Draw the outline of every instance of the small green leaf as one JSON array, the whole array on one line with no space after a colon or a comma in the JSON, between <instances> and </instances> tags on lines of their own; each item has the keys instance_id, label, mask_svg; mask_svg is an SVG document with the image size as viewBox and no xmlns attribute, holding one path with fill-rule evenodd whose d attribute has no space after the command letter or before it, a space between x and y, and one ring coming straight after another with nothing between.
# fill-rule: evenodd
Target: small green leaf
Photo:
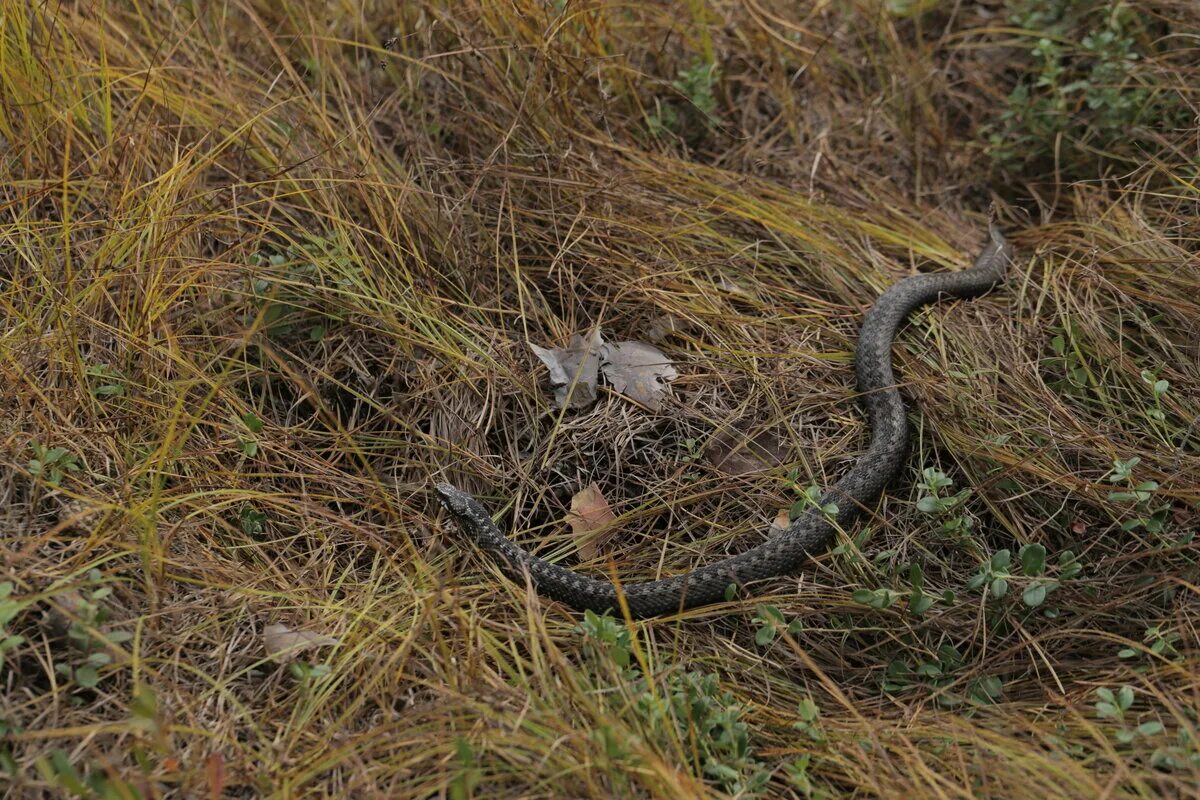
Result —
<instances>
[{"instance_id":1,"label":"small green leaf","mask_svg":"<svg viewBox=\"0 0 1200 800\"><path fill-rule=\"evenodd\" d=\"M819 708L812 699L806 697L799 702L798 707L798 713L802 720L806 722L813 722L819 715Z\"/></svg>"},{"instance_id":2,"label":"small green leaf","mask_svg":"<svg viewBox=\"0 0 1200 800\"><path fill-rule=\"evenodd\" d=\"M1046 551L1044 546L1040 544L1030 544L1025 546L1021 549L1020 556L1022 571L1026 576L1035 577L1042 575L1045 568Z\"/></svg>"},{"instance_id":3,"label":"small green leaf","mask_svg":"<svg viewBox=\"0 0 1200 800\"><path fill-rule=\"evenodd\" d=\"M911 564L909 571L909 576L910 584L915 591L921 591L924 587L923 571L919 564Z\"/></svg>"},{"instance_id":4,"label":"small green leaf","mask_svg":"<svg viewBox=\"0 0 1200 800\"><path fill-rule=\"evenodd\" d=\"M996 552L991 558L991 565L993 569L1006 569L1009 565L1011 561L1011 552L1007 549L1003 549Z\"/></svg>"},{"instance_id":5,"label":"small green leaf","mask_svg":"<svg viewBox=\"0 0 1200 800\"><path fill-rule=\"evenodd\" d=\"M130 708L135 717L146 720L153 720L157 713L157 699L154 691L150 686L143 685L135 691Z\"/></svg>"},{"instance_id":6,"label":"small green leaf","mask_svg":"<svg viewBox=\"0 0 1200 800\"><path fill-rule=\"evenodd\" d=\"M776 635L776 629L771 625L764 625L757 630L755 637L756 644L760 646L766 646L772 642Z\"/></svg>"},{"instance_id":7,"label":"small green leaf","mask_svg":"<svg viewBox=\"0 0 1200 800\"><path fill-rule=\"evenodd\" d=\"M996 599L1001 599L1008 593L1008 583L1006 579L1002 578L996 578L991 582L990 589L992 597Z\"/></svg>"},{"instance_id":8,"label":"small green leaf","mask_svg":"<svg viewBox=\"0 0 1200 800\"><path fill-rule=\"evenodd\" d=\"M941 669L938 665L931 663L922 663L917 667L916 674L923 677L936 678L940 677L943 673Z\"/></svg>"},{"instance_id":9,"label":"small green leaf","mask_svg":"<svg viewBox=\"0 0 1200 800\"><path fill-rule=\"evenodd\" d=\"M1046 585L1038 583L1028 586L1024 591L1022 597L1024 604L1030 607L1035 607L1039 606L1045 601L1046 595Z\"/></svg>"},{"instance_id":10,"label":"small green leaf","mask_svg":"<svg viewBox=\"0 0 1200 800\"><path fill-rule=\"evenodd\" d=\"M264 423L254 412L248 412L242 416L242 421L251 432L257 434L263 430Z\"/></svg>"},{"instance_id":11,"label":"small green leaf","mask_svg":"<svg viewBox=\"0 0 1200 800\"><path fill-rule=\"evenodd\" d=\"M99 680L98 672L92 665L85 665L75 670L75 680L83 687L89 689L95 688Z\"/></svg>"},{"instance_id":12,"label":"small green leaf","mask_svg":"<svg viewBox=\"0 0 1200 800\"><path fill-rule=\"evenodd\" d=\"M940 511L942 507L942 502L939 498L931 496L926 496L919 499L916 505L917 509L922 512L931 514Z\"/></svg>"},{"instance_id":13,"label":"small green leaf","mask_svg":"<svg viewBox=\"0 0 1200 800\"><path fill-rule=\"evenodd\" d=\"M1143 723L1138 726L1136 730L1138 734L1147 737L1156 735L1162 733L1164 729L1163 723L1156 720Z\"/></svg>"},{"instance_id":14,"label":"small green leaf","mask_svg":"<svg viewBox=\"0 0 1200 800\"><path fill-rule=\"evenodd\" d=\"M871 605L874 595L872 591L868 589L858 589L853 591L852 595L853 601L866 605Z\"/></svg>"},{"instance_id":15,"label":"small green leaf","mask_svg":"<svg viewBox=\"0 0 1200 800\"><path fill-rule=\"evenodd\" d=\"M1122 711L1128 710L1132 705L1134 697L1133 689L1129 686L1123 686L1117 694L1117 702Z\"/></svg>"},{"instance_id":16,"label":"small green leaf","mask_svg":"<svg viewBox=\"0 0 1200 800\"><path fill-rule=\"evenodd\" d=\"M786 621L783 614L775 605L765 605L760 608L760 618L767 622L774 622L782 624Z\"/></svg>"},{"instance_id":17,"label":"small green leaf","mask_svg":"<svg viewBox=\"0 0 1200 800\"><path fill-rule=\"evenodd\" d=\"M913 593L915 594L910 598L908 606L910 612L916 616L920 616L934 604L934 599L925 595Z\"/></svg>"}]
</instances>

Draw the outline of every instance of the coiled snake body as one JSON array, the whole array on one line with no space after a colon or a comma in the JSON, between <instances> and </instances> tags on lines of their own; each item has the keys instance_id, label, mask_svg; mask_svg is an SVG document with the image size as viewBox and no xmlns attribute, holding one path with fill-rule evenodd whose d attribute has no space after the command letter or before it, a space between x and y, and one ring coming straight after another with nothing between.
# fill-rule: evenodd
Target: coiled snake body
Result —
<instances>
[{"instance_id":1,"label":"coiled snake body","mask_svg":"<svg viewBox=\"0 0 1200 800\"><path fill-rule=\"evenodd\" d=\"M785 530L745 552L678 576L620 586L632 617L643 618L722 601L728 588L795 572L810 554L826 547L835 534L834 522L845 529L876 498L901 469L906 455L908 434L905 405L892 377L891 348L896 331L911 311L936 299L941 294L967 298L984 292L1001 281L1013 251L995 226L990 226L990 241L971 268L957 272L914 275L900 281L884 292L864 317L855 356L857 387L870 424L871 440L868 449L849 472L823 495L819 505L837 504L838 510L833 520L816 507L799 516ZM620 612L617 588L608 581L594 579L541 559L507 539L478 500L447 483L435 486L441 503L479 546L493 555L508 575L521 580L526 571L538 590L577 609Z\"/></svg>"}]
</instances>

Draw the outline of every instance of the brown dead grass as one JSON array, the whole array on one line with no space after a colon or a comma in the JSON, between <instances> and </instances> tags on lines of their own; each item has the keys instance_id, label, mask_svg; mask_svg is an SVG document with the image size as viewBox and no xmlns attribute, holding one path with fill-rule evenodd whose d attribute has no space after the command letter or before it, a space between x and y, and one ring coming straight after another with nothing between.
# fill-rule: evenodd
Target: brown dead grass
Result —
<instances>
[{"instance_id":1,"label":"brown dead grass","mask_svg":"<svg viewBox=\"0 0 1200 800\"><path fill-rule=\"evenodd\" d=\"M686 670L714 673L739 707L771 796L804 795L784 770L807 752L813 797L1135 797L1192 795L1200 782L1197 552L1200 500L1200 259L1195 126L1153 132L1162 147L1132 170L1113 153L1086 180L990 166L985 134L1022 68L1033 34L1008 24L1001 4L945 4L913 18L876 4L753 2L516 2L0 5L0 312L2 580L13 584L0 690L0 784L6 797L710 796L732 789L704 770L705 730L654 716L639 699L667 694ZM428 489L446 477L482 494L519 539L570 563L578 550L565 519L572 494L596 481L622 524L586 569L614 563L625 581L676 573L758 542L794 488L834 481L860 453L867 435L854 403L850 365L858 319L881 290L907 273L968 265L992 203L1021 255L1002 291L917 313L894 351L918 429L910 469L860 529L798 576L746 599L632 626L638 682L584 643L576 615L508 580L445 522ZM556 344L598 323L610 339L655 339L681 371L668 408L656 415L609 394L586 413L559 413L527 342ZM1084 570L1030 611L1019 570L999 601L964 587L987 557L1030 544L1077 553ZM1145 66L1194 110L1196 13L1191 4L1134 4L1167 20L1173 34ZM1135 481L1157 481L1150 510L1165 508L1163 532L1121 530L1132 504L1109 499L1113 460L1136 458ZM954 533L915 507L922 468L937 467L963 489L972 530ZM262 629L273 622L336 637L341 644L299 656L324 675L278 665L263 652ZM854 589L910 590L910 564L922 566L927 594L956 593L921 616L854 602ZM697 60L719 64L712 123L671 84ZM732 470L701 452L755 436L767 470ZM65 448L79 465L56 485L29 469L36 446ZM888 664L933 664L946 644L962 655L943 675L885 680ZM1131 686L1135 699L1122 724L1097 716L1095 690ZM755 614L769 603L800 629L759 646ZM820 707L821 741L794 729L805 697ZM92 689L77 671L91 652L108 654ZM1121 743L1117 729L1159 721L1163 729ZM665 106L676 109L678 132L653 132ZM993 703L969 701L973 688L999 680ZM101 620L80 603L104 585ZM1143 370L1171 385L1157 403Z\"/></svg>"}]
</instances>

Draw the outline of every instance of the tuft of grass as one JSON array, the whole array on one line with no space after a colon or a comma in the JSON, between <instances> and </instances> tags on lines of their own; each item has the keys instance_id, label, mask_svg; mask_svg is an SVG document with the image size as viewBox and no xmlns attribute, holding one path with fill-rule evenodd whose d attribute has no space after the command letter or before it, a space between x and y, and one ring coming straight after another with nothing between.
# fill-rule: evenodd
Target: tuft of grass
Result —
<instances>
[{"instance_id":1,"label":"tuft of grass","mask_svg":"<svg viewBox=\"0 0 1200 800\"><path fill-rule=\"evenodd\" d=\"M0 784L9 796L176 797L1186 796L1200 781L1197 533L1200 529L1200 299L1194 4L1018 2L691 3L485 2L324 5L303 2L36 4L0 0L0 499ZM481 495L521 541L566 564L578 550L564 518L578 489L595 482L622 518L602 557L625 582L678 573L760 542L780 509L806 508L864 452L867 432L853 395L853 347L862 310L903 275L968 266L991 204L1020 254L1003 287L972 302L945 302L915 314L894 349L916 432L909 470L861 524L797 575L712 607L634 624L574 614L507 579L445 520L429 488L447 478ZM559 412L529 348L599 326L610 340L654 341L681 373L661 414L607 394L588 412ZM263 631L279 624L310 645L289 660L266 652ZM772 455L758 471L724 471L716 445Z\"/></svg>"}]
</instances>

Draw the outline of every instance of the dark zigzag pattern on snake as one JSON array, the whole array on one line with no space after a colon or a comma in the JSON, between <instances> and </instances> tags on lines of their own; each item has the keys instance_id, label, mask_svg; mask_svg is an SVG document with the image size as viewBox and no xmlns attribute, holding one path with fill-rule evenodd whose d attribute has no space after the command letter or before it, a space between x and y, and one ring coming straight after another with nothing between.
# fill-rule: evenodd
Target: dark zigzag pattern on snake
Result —
<instances>
[{"instance_id":1,"label":"dark zigzag pattern on snake","mask_svg":"<svg viewBox=\"0 0 1200 800\"><path fill-rule=\"evenodd\" d=\"M632 617L645 618L723 600L730 584L741 585L794 573L811 554L827 547L836 532L833 522L844 529L877 499L902 468L907 452L908 429L906 409L893 375L891 348L896 332L910 312L945 295L966 298L983 293L1001 281L1014 252L996 227L989 225L990 241L971 268L956 272L914 275L901 280L884 292L865 315L855 354L857 390L871 427L870 446L849 472L822 496L820 505L835 503L839 509L833 520L814 507L795 519L788 528L751 549L681 575L643 583L623 584L621 588ZM620 612L616 587L608 581L595 579L541 559L507 539L478 500L450 485L442 482L435 487L442 505L479 546L493 556L509 576L521 581L526 573L540 592L580 610Z\"/></svg>"}]
</instances>

